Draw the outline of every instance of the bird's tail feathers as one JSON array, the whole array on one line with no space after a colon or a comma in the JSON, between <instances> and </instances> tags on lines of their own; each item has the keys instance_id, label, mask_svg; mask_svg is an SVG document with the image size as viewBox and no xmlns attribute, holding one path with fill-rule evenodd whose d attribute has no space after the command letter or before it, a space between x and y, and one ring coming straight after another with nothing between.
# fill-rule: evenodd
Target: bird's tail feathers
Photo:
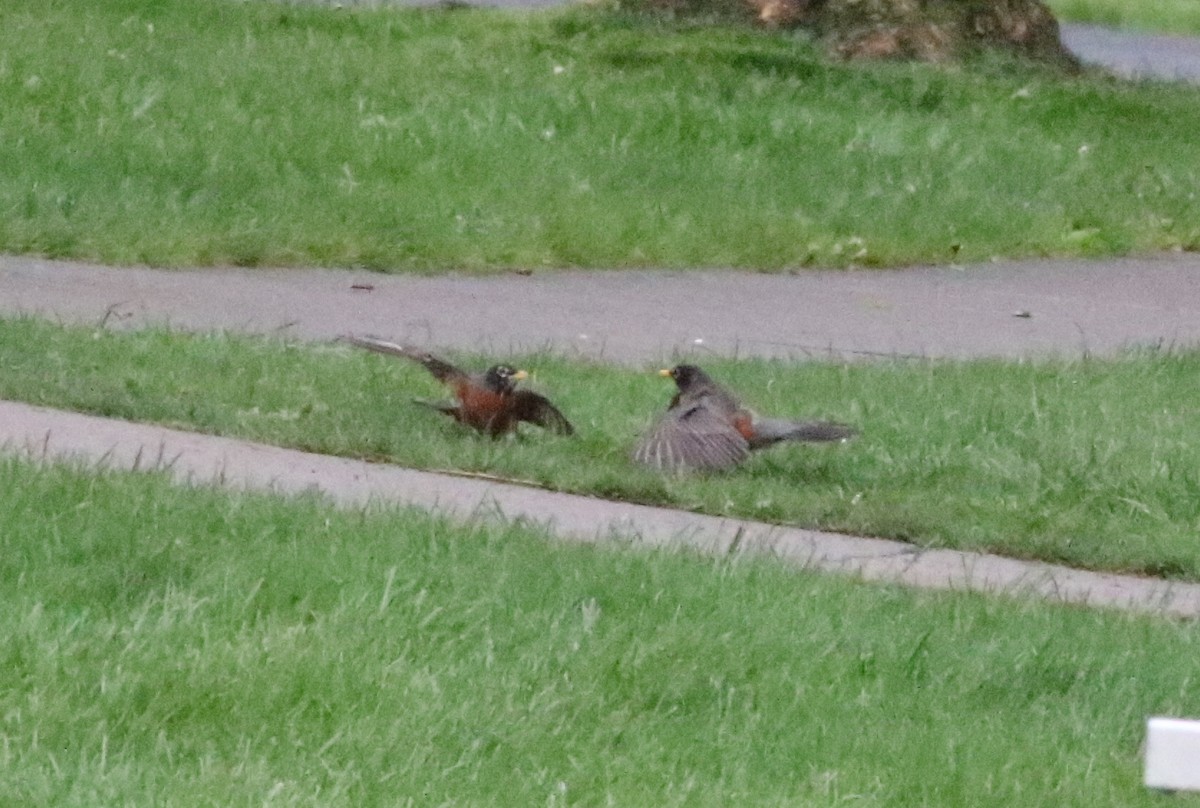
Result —
<instances>
[{"instance_id":1,"label":"bird's tail feathers","mask_svg":"<svg viewBox=\"0 0 1200 808\"><path fill-rule=\"evenodd\" d=\"M815 421L799 422L782 419L757 419L754 423L754 437L750 442L752 448L761 448L783 441L818 442L839 442L855 437L858 433L857 429L849 425L827 421Z\"/></svg>"}]
</instances>

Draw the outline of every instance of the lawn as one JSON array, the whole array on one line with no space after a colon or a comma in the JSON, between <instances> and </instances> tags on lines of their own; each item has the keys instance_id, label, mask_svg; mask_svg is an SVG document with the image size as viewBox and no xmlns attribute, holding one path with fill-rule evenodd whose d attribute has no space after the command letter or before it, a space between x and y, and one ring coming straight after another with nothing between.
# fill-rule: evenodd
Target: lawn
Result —
<instances>
[{"instance_id":1,"label":"lawn","mask_svg":"<svg viewBox=\"0 0 1200 808\"><path fill-rule=\"evenodd\" d=\"M24 0L0 11L0 165L0 251L123 263L362 266L399 271L565 266L730 266L767 269L984 260L992 256L1098 255L1199 246L1200 89L1057 74L1001 61L960 68L829 63L803 35L654 22L586 8L524 13L489 10L336 9L259 2L98 0L86 4Z\"/></svg>"},{"instance_id":2,"label":"lawn","mask_svg":"<svg viewBox=\"0 0 1200 808\"><path fill-rule=\"evenodd\" d=\"M705 366L764 414L840 419L860 426L863 436L846 446L785 446L763 453L729 475L666 477L632 466L627 456L637 435L665 405L673 388L656 374L541 356L518 358L535 372L534 388L549 394L579 429L571 440L530 430L516 440L483 439L409 399L442 395L434 380L420 366L335 344L314 345L246 337L60 328L34 319L0 320L0 397L259 440L326 453L389 461L420 468L477 471L566 491L910 541L923 546L983 550L1095 568L1200 580L1200 452L1193 438L1200 426L1194 394L1200 352L1144 351L1113 360L1041 361L887 361L839 364L714 360Z\"/></svg>"},{"instance_id":3,"label":"lawn","mask_svg":"<svg viewBox=\"0 0 1200 808\"><path fill-rule=\"evenodd\" d=\"M161 805L654 805L1121 806L1165 804L1140 784L1140 748L1146 715L1200 713L1192 661L1200 650L1197 624L953 593L922 593L797 572L763 560L711 560L684 554L559 545L527 530L486 524L460 526L419 511L336 511L318 502L178 488L160 477L39 468L5 457L0 462L0 621L5 638L0 669L0 803L27 806Z\"/></svg>"},{"instance_id":4,"label":"lawn","mask_svg":"<svg viewBox=\"0 0 1200 808\"><path fill-rule=\"evenodd\" d=\"M1200 0L1047 0L1047 4L1061 20L1068 20L1093 23L1111 26L1193 35L1200 35Z\"/></svg>"},{"instance_id":5,"label":"lawn","mask_svg":"<svg viewBox=\"0 0 1200 808\"><path fill-rule=\"evenodd\" d=\"M176 488L161 477L38 467L0 456L0 764L0 803L18 805L616 805L1159 806L1167 801L1139 784L1145 716L1200 714L1196 624L961 594L915 592L799 572L762 560L566 545L519 526L464 524L412 510L336 510L319 501ZM1023 255L1095 255L1200 245L1197 90L1087 76L1070 80L1005 62L954 69L826 64L802 37L654 24L587 10L508 14L492 11L319 9L266 3L19 0L0 11L0 250L123 263L365 266L393 272L564 266L874 266ZM530 432L498 443L466 433L408 399L438 395L424 370L340 346L232 336L62 328L32 319L0 319L0 396L424 468L481 471L563 490L1108 569L1200 580L1200 480L1194 388L1200 353L1164 350L1086 361L802 363L713 361L705 366L763 412L850 420L864 435L848 446L782 447L725 476L662 477L630 466L627 450L671 392L657 375L545 356L517 357L580 429L574 440Z\"/></svg>"}]
</instances>

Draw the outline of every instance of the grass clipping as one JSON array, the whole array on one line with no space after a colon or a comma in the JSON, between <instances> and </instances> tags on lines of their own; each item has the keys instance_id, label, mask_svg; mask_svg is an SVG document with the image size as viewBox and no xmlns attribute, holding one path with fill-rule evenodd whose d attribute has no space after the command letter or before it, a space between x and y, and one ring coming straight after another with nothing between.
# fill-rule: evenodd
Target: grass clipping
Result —
<instances>
[{"instance_id":1,"label":"grass clipping","mask_svg":"<svg viewBox=\"0 0 1200 808\"><path fill-rule=\"evenodd\" d=\"M998 50L1067 69L1077 69L1078 61L1062 44L1057 20L1042 0L629 0L633 5L683 16L706 16L750 22L772 28L803 28L812 31L832 55L846 59L902 59L937 63L954 62L981 51Z\"/></svg>"}]
</instances>

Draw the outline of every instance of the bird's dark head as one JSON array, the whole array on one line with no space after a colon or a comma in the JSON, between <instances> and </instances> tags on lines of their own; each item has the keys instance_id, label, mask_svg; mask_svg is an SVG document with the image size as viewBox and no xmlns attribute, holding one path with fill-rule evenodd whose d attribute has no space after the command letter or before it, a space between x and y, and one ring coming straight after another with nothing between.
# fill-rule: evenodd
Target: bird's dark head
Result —
<instances>
[{"instance_id":1,"label":"bird's dark head","mask_svg":"<svg viewBox=\"0 0 1200 808\"><path fill-rule=\"evenodd\" d=\"M680 391L686 392L696 386L711 383L709 378L699 367L689 364L681 364L669 369L660 370L660 375L671 378L675 381Z\"/></svg>"},{"instance_id":2,"label":"bird's dark head","mask_svg":"<svg viewBox=\"0 0 1200 808\"><path fill-rule=\"evenodd\" d=\"M485 384L495 392L511 392L515 387L517 382L528 377L527 371L515 369L510 366L501 364L493 366L485 372Z\"/></svg>"}]
</instances>

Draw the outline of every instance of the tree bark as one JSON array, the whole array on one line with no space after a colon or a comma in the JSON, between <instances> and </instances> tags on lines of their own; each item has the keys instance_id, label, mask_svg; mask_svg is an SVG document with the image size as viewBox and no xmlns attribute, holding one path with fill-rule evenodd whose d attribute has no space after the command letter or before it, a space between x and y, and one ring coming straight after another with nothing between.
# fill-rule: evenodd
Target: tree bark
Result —
<instances>
[{"instance_id":1,"label":"tree bark","mask_svg":"<svg viewBox=\"0 0 1200 808\"><path fill-rule=\"evenodd\" d=\"M1079 64L1061 42L1058 21L1042 0L746 0L749 8L761 24L778 27L805 27L814 30L832 53L847 59L904 59L937 62L955 61L975 50L998 48L1040 61L1073 68Z\"/></svg>"}]
</instances>

